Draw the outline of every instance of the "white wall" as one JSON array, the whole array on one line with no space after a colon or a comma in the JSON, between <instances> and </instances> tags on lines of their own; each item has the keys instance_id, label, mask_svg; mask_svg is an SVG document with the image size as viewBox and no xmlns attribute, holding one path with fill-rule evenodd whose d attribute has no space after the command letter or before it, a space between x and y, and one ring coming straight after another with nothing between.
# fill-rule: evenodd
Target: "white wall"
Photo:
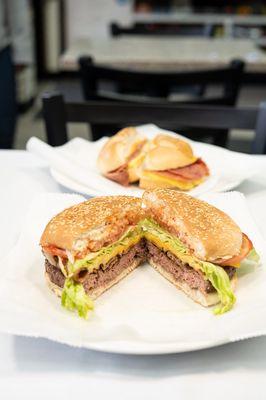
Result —
<instances>
[{"instance_id":1,"label":"white wall","mask_svg":"<svg viewBox=\"0 0 266 400\"><path fill-rule=\"evenodd\" d=\"M128 24L131 22L131 18L132 0L66 0L67 14L67 36L68 44L71 44L76 37L106 37L109 35L108 26L113 21Z\"/></svg>"}]
</instances>

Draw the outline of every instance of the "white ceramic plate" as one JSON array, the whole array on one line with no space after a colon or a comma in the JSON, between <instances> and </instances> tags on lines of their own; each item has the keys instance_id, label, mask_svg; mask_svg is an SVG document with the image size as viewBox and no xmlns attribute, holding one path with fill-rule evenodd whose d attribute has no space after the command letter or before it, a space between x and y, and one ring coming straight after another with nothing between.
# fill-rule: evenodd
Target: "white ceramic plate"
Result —
<instances>
[{"instance_id":1,"label":"white ceramic plate","mask_svg":"<svg viewBox=\"0 0 266 400\"><path fill-rule=\"evenodd\" d=\"M35 199L26 218L23 231L17 244L0 264L1 279L0 284L0 332L46 338L74 346L116 353L139 354L159 354L183 352L207 348L247 338L266 334L266 294L265 243L259 233L246 205L243 195L236 193L205 194L204 199L227 212L249 236L262 257L262 265L256 268L241 270L236 293L237 301L232 311L220 316L214 316L211 309L202 307L188 298L148 265L144 265L130 274L123 280L106 292L95 301L95 310L88 321L82 320L74 314L63 309L60 305L60 300L48 289L44 277L44 260L38 243L45 225L52 216L67 207L83 200L81 196L62 194L49 194L45 193Z\"/></svg>"},{"instance_id":2,"label":"white ceramic plate","mask_svg":"<svg viewBox=\"0 0 266 400\"><path fill-rule=\"evenodd\" d=\"M90 196L97 196L105 194L113 195L118 193L112 193L109 189L108 191L104 190L101 192L91 187L86 186L81 184L65 175L57 170L51 169L50 171L52 176L59 184L73 192L79 193ZM203 183L196 188L189 192L192 196L198 196L207 192L212 191L215 186L217 182L217 178L213 176L209 178ZM122 186L121 187L121 194L128 195L126 194L133 195L139 197L142 195L143 190L136 187L134 189L131 187L130 191ZM224 190L228 190L235 186L231 184Z\"/></svg>"},{"instance_id":3,"label":"white ceramic plate","mask_svg":"<svg viewBox=\"0 0 266 400\"><path fill-rule=\"evenodd\" d=\"M255 174L259 168L260 160L256 159L250 155L230 151L213 145L192 141L185 138L192 146L195 154L203 159L209 167L211 175L205 182L189 192L192 195L198 196L208 192L218 192L230 190L238 186L244 180ZM67 159L69 159L71 169L71 162L77 163L83 170L92 173L93 177L87 185L79 183L79 179L70 178L66 171L51 169L51 173L54 179L63 186L73 191L92 196L107 194L125 194L141 196L143 191L136 186L124 187L103 177L99 186L99 172L96 165L97 156L100 150L107 138L103 138L96 142L91 142L76 138L56 150ZM173 132L168 131L161 129L151 124L138 127L138 130L148 138L152 138L160 132L173 135ZM97 182L97 189L95 183L95 182Z\"/></svg>"}]
</instances>

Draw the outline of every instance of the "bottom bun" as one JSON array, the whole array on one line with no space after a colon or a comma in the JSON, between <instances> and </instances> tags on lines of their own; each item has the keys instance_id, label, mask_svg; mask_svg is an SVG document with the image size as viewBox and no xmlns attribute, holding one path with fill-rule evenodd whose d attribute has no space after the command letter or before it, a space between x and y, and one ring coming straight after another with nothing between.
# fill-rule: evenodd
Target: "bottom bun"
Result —
<instances>
[{"instance_id":1,"label":"bottom bun","mask_svg":"<svg viewBox=\"0 0 266 400\"><path fill-rule=\"evenodd\" d=\"M178 282L166 271L158 264L153 261L154 260L149 259L149 262L154 268L156 270L176 287L181 290L189 297L196 302L200 304L205 307L213 306L214 305L220 302L217 292L205 294L200 291L201 290L196 289L192 289L187 283L183 282ZM233 289L235 289L237 280L236 274L231 281L232 290Z\"/></svg>"},{"instance_id":2,"label":"bottom bun","mask_svg":"<svg viewBox=\"0 0 266 400\"><path fill-rule=\"evenodd\" d=\"M62 288L51 281L50 278L49 274L46 272L45 271L45 276L46 282L50 290L54 292L57 295L55 296L61 297L63 289Z\"/></svg>"},{"instance_id":3,"label":"bottom bun","mask_svg":"<svg viewBox=\"0 0 266 400\"><path fill-rule=\"evenodd\" d=\"M122 273L117 276L111 281L106 284L91 291L88 295L92 300L96 299L98 297L104 292L120 281L136 268L137 268L142 261L138 260L134 260L132 264L124 270L123 269ZM61 297L63 289L51 281L49 276L45 271L45 276L47 283L48 287L59 297Z\"/></svg>"}]
</instances>

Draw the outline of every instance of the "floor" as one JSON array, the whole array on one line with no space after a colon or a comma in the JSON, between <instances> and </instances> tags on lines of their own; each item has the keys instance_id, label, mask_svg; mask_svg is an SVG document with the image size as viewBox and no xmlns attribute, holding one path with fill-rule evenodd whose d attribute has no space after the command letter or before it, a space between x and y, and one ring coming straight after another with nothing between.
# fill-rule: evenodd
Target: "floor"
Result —
<instances>
[{"instance_id":1,"label":"floor","mask_svg":"<svg viewBox=\"0 0 266 400\"><path fill-rule=\"evenodd\" d=\"M79 86L76 81L64 81L59 84L54 82L45 82L40 85L37 99L33 107L27 112L19 117L17 127L15 142L15 149L24 149L28 140L31 136L35 136L45 141L45 130L43 122L40 117L41 101L41 93L47 91L60 90L68 100L79 100L82 98ZM249 152L250 150L250 145L254 135L253 131L232 131L230 134L229 148L236 151ZM239 100L239 105L257 105L266 98L266 88L257 86L244 88L241 92ZM84 124L69 124L69 138L76 137L77 136L90 139L90 134L88 126Z\"/></svg>"},{"instance_id":2,"label":"floor","mask_svg":"<svg viewBox=\"0 0 266 400\"><path fill-rule=\"evenodd\" d=\"M38 88L37 98L33 107L24 114L20 115L18 121L14 147L17 149L25 149L27 142L31 136L35 136L45 141L46 140L45 129L42 118L40 117L41 103L41 99L42 93L47 92L60 91L67 100L77 101L82 99L82 95L79 86L76 81L69 80L58 83L49 81L41 83ZM90 133L87 125L79 124L69 124L69 138L77 137L77 136L90 139Z\"/></svg>"}]
</instances>

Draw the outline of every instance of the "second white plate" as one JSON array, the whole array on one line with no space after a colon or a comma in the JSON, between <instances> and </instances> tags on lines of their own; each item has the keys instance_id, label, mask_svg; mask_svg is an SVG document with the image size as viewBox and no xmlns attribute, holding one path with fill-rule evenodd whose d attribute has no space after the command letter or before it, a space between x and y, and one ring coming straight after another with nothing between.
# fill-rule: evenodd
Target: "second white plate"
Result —
<instances>
[{"instance_id":1,"label":"second white plate","mask_svg":"<svg viewBox=\"0 0 266 400\"><path fill-rule=\"evenodd\" d=\"M189 192L190 195L198 196L208 192L219 192L231 190L247 179L254 175L260 168L262 164L262 159L246 154L230 151L220 147L209 144L192 141L182 137L184 140L189 141L195 154L206 162L210 170L210 176L205 182ZM83 170L90 172L93 177L88 185L81 184L78 179L70 178L66 171L62 172L51 168L51 173L54 179L63 186L73 191L92 196L107 194L111 195L118 194L141 196L143 191L135 185L128 187L124 187L101 176L101 183L99 186L99 180L100 174L97 168L96 162L100 150L107 138L103 138L95 142L91 142L78 138L72 140L65 145L57 148L58 152L69 160L71 169L71 162L75 162ZM163 133L171 135L176 135L175 133L164 130L154 125L150 124L141 126L137 128L142 134L151 139L159 133Z\"/></svg>"}]
</instances>

